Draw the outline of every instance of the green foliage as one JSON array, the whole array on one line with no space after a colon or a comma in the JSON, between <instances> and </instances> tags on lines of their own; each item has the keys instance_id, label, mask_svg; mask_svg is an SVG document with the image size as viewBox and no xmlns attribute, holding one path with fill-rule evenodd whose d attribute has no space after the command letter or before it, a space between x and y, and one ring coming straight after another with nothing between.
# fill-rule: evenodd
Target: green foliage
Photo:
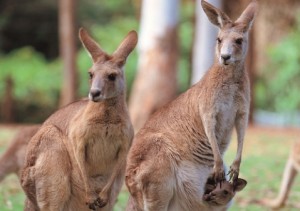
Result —
<instances>
[{"instance_id":1,"label":"green foliage","mask_svg":"<svg viewBox=\"0 0 300 211\"><path fill-rule=\"evenodd\" d=\"M190 84L191 70L192 72L191 61L192 40L193 38L193 24L192 19L193 21L194 7L194 2L189 1L182 4L181 14L180 15L179 32L180 52L179 61L178 74L177 74L179 86L179 92L182 92L189 88Z\"/></svg>"},{"instance_id":2,"label":"green foliage","mask_svg":"<svg viewBox=\"0 0 300 211\"><path fill-rule=\"evenodd\" d=\"M300 109L300 100L299 93L300 83L299 85L300 77L300 18L298 22L292 31L279 43L273 46L268 49L268 53L269 59L268 64L265 68L264 74L262 76L258 81L256 88L256 98L257 106L261 108L281 112L291 111L295 111Z\"/></svg>"},{"instance_id":3,"label":"green foliage","mask_svg":"<svg viewBox=\"0 0 300 211\"><path fill-rule=\"evenodd\" d=\"M85 25L91 25L95 24L102 25L107 25L114 22L115 20L124 18L125 17L129 17L134 18L135 14L135 13L132 0L114 1L104 1L84 0L79 0L78 3L77 11L78 21Z\"/></svg>"},{"instance_id":4,"label":"green foliage","mask_svg":"<svg viewBox=\"0 0 300 211\"><path fill-rule=\"evenodd\" d=\"M60 78L59 69L59 65L57 62L49 63L45 60L43 56L35 51L29 47L25 47L18 50L13 51L6 55L0 57L0 67L1 71L0 78L1 81L5 81L10 76L13 80L14 87L13 92L14 98L24 102L40 102L46 104L54 104L54 100L57 96L59 90ZM0 96L4 95L5 88L5 84L1 82L0 92Z\"/></svg>"}]
</instances>

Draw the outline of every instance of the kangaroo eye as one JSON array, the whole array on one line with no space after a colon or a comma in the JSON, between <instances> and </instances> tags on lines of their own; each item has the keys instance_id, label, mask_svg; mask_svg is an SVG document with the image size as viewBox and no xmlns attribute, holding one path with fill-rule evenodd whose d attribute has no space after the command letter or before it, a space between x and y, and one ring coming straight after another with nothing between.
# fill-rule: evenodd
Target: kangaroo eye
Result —
<instances>
[{"instance_id":1,"label":"kangaroo eye","mask_svg":"<svg viewBox=\"0 0 300 211\"><path fill-rule=\"evenodd\" d=\"M89 78L92 79L93 77L93 73L92 72L88 72Z\"/></svg>"},{"instance_id":2,"label":"kangaroo eye","mask_svg":"<svg viewBox=\"0 0 300 211\"><path fill-rule=\"evenodd\" d=\"M220 44L222 41L220 38L217 38L217 42Z\"/></svg>"},{"instance_id":3,"label":"kangaroo eye","mask_svg":"<svg viewBox=\"0 0 300 211\"><path fill-rule=\"evenodd\" d=\"M228 195L230 193L226 190L224 190L223 193L224 195Z\"/></svg>"},{"instance_id":4,"label":"kangaroo eye","mask_svg":"<svg viewBox=\"0 0 300 211\"><path fill-rule=\"evenodd\" d=\"M110 81L115 81L116 77L116 74L110 74L109 73L108 78Z\"/></svg>"},{"instance_id":5,"label":"kangaroo eye","mask_svg":"<svg viewBox=\"0 0 300 211\"><path fill-rule=\"evenodd\" d=\"M236 44L241 45L243 41L243 39L241 38L237 39L235 41Z\"/></svg>"}]
</instances>

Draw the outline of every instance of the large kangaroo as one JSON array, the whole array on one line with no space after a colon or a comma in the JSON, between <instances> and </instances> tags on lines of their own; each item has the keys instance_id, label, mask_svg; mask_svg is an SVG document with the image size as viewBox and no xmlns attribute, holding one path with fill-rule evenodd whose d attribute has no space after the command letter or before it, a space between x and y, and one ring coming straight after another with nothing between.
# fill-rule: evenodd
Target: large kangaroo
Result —
<instances>
[{"instance_id":1,"label":"large kangaroo","mask_svg":"<svg viewBox=\"0 0 300 211\"><path fill-rule=\"evenodd\" d=\"M296 141L298 142L295 142L290 152L290 156L289 157L286 164L283 176L279 193L276 199L263 199L259 201L261 203L272 208L279 208L284 206L286 202L295 178L296 176L300 171L300 141Z\"/></svg>"},{"instance_id":2,"label":"large kangaroo","mask_svg":"<svg viewBox=\"0 0 300 211\"><path fill-rule=\"evenodd\" d=\"M112 55L108 55L100 47L88 34L84 29L80 29L80 39L92 58L93 66L89 71L90 83L89 99L81 100L59 110L47 119L39 130L29 142L25 165L21 177L21 184L26 194L27 198L25 210L49 210L53 211L66 210L111 210L122 186L125 171L126 157L133 138L134 133L125 102L125 81L123 68L127 57L137 44L137 32L131 31Z\"/></svg>"},{"instance_id":3,"label":"large kangaroo","mask_svg":"<svg viewBox=\"0 0 300 211\"><path fill-rule=\"evenodd\" d=\"M210 21L220 28L217 40L215 62L202 79L195 85L176 99L156 112L136 135L128 155L125 181L131 195L130 201L136 204L127 209L154 211L167 210L172 211L217 210L225 208L221 206L210 206L203 203L202 198L206 181L210 174L218 182L225 180L224 164L222 158L229 143L234 126L237 132L238 145L237 154L229 172L234 183L238 180L245 130L247 126L250 96L249 80L244 65L247 49L249 31L254 18L257 5L255 1L251 2L239 18L234 22L224 13L207 2L202 1L202 6Z\"/></svg>"}]
</instances>

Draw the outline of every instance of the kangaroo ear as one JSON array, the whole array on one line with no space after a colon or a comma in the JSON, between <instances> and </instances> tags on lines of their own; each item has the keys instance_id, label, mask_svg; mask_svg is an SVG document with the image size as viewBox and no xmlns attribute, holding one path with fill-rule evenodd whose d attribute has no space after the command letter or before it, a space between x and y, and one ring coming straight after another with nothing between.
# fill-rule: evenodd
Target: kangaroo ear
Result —
<instances>
[{"instance_id":1,"label":"kangaroo ear","mask_svg":"<svg viewBox=\"0 0 300 211\"><path fill-rule=\"evenodd\" d=\"M132 52L136 45L138 40L138 36L136 31L130 31L121 43L117 49L112 55L114 61L115 61L121 66L123 66L124 65L129 54Z\"/></svg>"},{"instance_id":2,"label":"kangaroo ear","mask_svg":"<svg viewBox=\"0 0 300 211\"><path fill-rule=\"evenodd\" d=\"M234 187L234 190L238 192L239 191L243 190L247 184L247 181L243 179L239 178L238 178Z\"/></svg>"},{"instance_id":3,"label":"kangaroo ear","mask_svg":"<svg viewBox=\"0 0 300 211\"><path fill-rule=\"evenodd\" d=\"M237 24L241 25L244 32L245 32L249 31L252 25L254 18L255 17L258 5L256 0L252 0L252 1L243 12L240 16L235 22Z\"/></svg>"},{"instance_id":4,"label":"kangaroo ear","mask_svg":"<svg viewBox=\"0 0 300 211\"><path fill-rule=\"evenodd\" d=\"M209 3L203 0L201 2L201 4L203 9L211 23L221 28L227 24L232 22L230 18L223 12Z\"/></svg>"},{"instance_id":5,"label":"kangaroo ear","mask_svg":"<svg viewBox=\"0 0 300 211\"><path fill-rule=\"evenodd\" d=\"M105 59L106 58L106 54L96 42L90 36L85 29L81 28L80 27L79 33L79 37L83 45L89 54L93 61L95 63Z\"/></svg>"}]
</instances>

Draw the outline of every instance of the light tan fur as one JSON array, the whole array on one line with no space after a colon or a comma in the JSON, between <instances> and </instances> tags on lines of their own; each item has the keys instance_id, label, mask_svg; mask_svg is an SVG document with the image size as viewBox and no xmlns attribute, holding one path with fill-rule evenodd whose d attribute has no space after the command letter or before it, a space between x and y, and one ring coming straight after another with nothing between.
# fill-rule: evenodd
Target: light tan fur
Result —
<instances>
[{"instance_id":1,"label":"light tan fur","mask_svg":"<svg viewBox=\"0 0 300 211\"><path fill-rule=\"evenodd\" d=\"M29 141L37 131L39 129L40 125L32 125L30 126L24 126L20 128L16 134L8 147L1 157L0 160L0 181L2 181L8 174L13 173L17 174L19 176L20 171L24 164L24 160L28 143Z\"/></svg>"},{"instance_id":2,"label":"light tan fur","mask_svg":"<svg viewBox=\"0 0 300 211\"><path fill-rule=\"evenodd\" d=\"M115 52L111 55L106 54L84 29L80 29L79 37L93 60L93 65L89 71L90 81L89 99L81 100L62 108L48 118L44 123L41 128L29 142L26 158L26 163L21 176L21 183L27 197L25 210L49 210L53 211L68 210L112 210L114 204L124 180L126 157L132 141L134 133L125 102L125 81L123 68L127 57L134 48L137 42L137 33L133 31L129 33Z\"/></svg>"},{"instance_id":3,"label":"light tan fur","mask_svg":"<svg viewBox=\"0 0 300 211\"><path fill-rule=\"evenodd\" d=\"M260 203L266 206L276 209L280 208L284 206L286 202L295 178L296 176L300 171L300 141L297 142L296 141L290 152L290 155L287 161L283 175L283 176L279 193L276 199L265 199L259 200Z\"/></svg>"},{"instance_id":4,"label":"light tan fur","mask_svg":"<svg viewBox=\"0 0 300 211\"><path fill-rule=\"evenodd\" d=\"M205 188L205 192L203 196L203 201L210 205L220 206L227 205L231 202L236 193L244 189L247 184L247 181L243 179L240 178L239 177L235 183L230 182L226 180L221 182L221 183L216 184L215 182L211 180L206 183Z\"/></svg>"},{"instance_id":5,"label":"light tan fur","mask_svg":"<svg viewBox=\"0 0 300 211\"><path fill-rule=\"evenodd\" d=\"M220 30L218 37L219 42L216 47L216 58L214 64L200 81L172 102L158 110L146 123L135 137L127 159L126 177L125 182L131 194L130 205L134 204L136 210L154 211L167 210L223 210L223 206L210 206L202 202L205 184L209 175L213 173L213 178L218 182L225 180L224 166L222 157L230 141L231 133L235 126L238 138L238 146L236 158L230 168L230 172L233 182L237 181L241 159L244 136L247 124L250 99L250 91L247 71L243 68L247 49L248 35L256 10L256 2L251 2L236 22L232 22L223 12L202 0L203 8L211 22L219 26Z\"/></svg>"}]
</instances>

